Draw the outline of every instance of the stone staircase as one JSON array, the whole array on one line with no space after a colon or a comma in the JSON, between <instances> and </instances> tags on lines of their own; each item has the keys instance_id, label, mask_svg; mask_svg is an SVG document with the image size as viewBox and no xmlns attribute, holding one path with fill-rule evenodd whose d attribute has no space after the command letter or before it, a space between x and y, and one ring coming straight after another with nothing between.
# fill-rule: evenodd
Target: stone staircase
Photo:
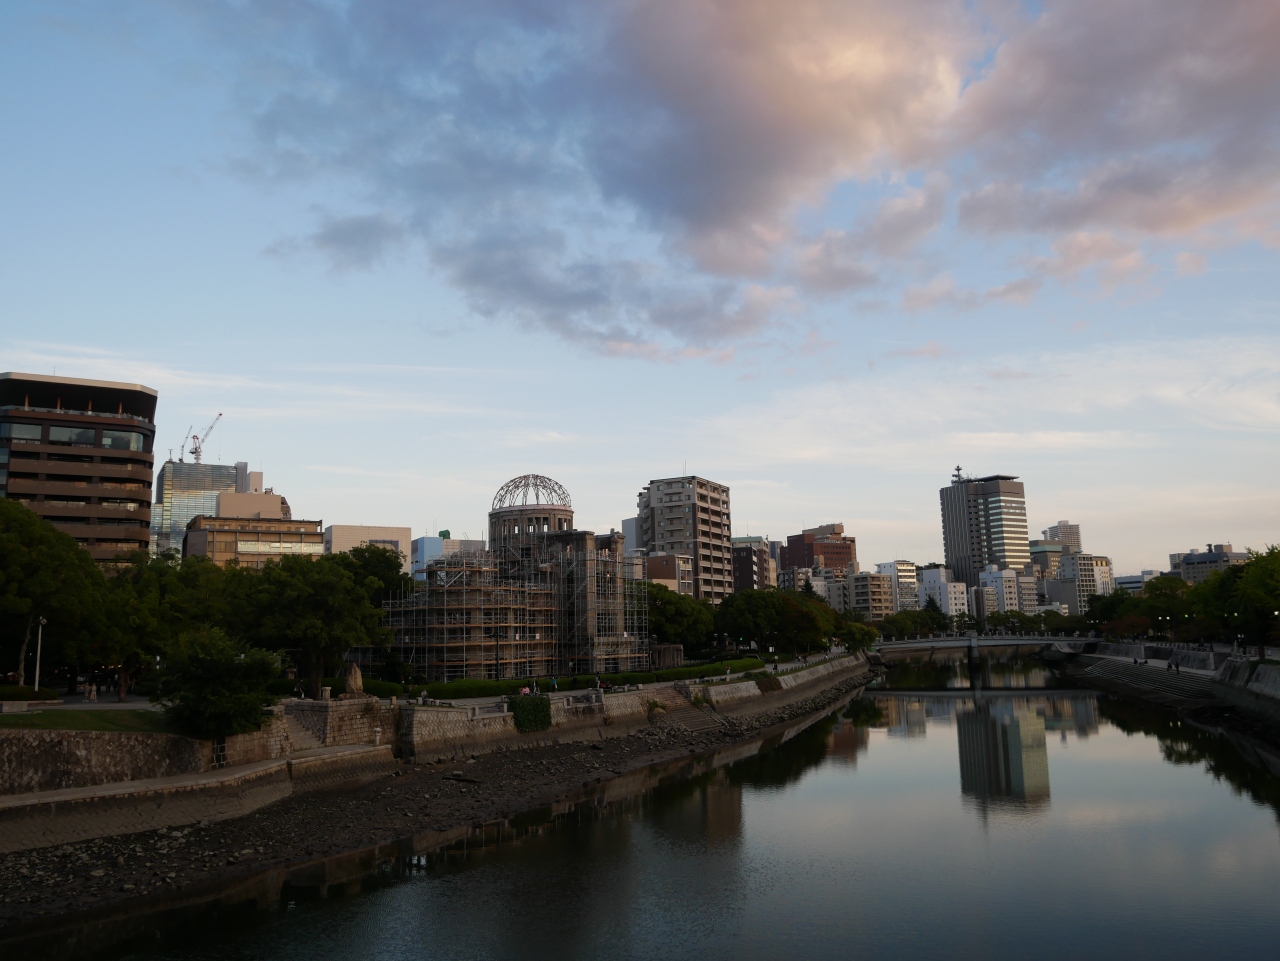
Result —
<instances>
[{"instance_id":1,"label":"stone staircase","mask_svg":"<svg viewBox=\"0 0 1280 961\"><path fill-rule=\"evenodd\" d=\"M316 736L306 729L295 716L286 714L286 724L291 744L291 752L298 752L318 749L324 746Z\"/></svg>"},{"instance_id":2,"label":"stone staircase","mask_svg":"<svg viewBox=\"0 0 1280 961\"><path fill-rule=\"evenodd\" d=\"M1085 672L1120 681L1134 686L1147 688L1173 696L1192 699L1213 699L1216 695L1208 677L1187 673L1177 673L1165 670L1162 666L1135 665L1130 662L1109 659L1095 663L1087 668Z\"/></svg>"},{"instance_id":3,"label":"stone staircase","mask_svg":"<svg viewBox=\"0 0 1280 961\"><path fill-rule=\"evenodd\" d=\"M700 732L720 727L725 723L711 708L693 705L687 697L674 687L661 687L644 691L649 700L655 700L664 705L669 719L692 732Z\"/></svg>"}]
</instances>

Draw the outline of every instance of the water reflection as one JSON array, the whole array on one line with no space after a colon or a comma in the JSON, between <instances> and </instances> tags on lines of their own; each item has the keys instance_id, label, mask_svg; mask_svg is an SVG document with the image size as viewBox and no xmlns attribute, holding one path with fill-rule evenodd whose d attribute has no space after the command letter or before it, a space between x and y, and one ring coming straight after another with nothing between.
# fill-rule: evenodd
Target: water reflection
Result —
<instances>
[{"instance_id":1,"label":"water reflection","mask_svg":"<svg viewBox=\"0 0 1280 961\"><path fill-rule=\"evenodd\" d=\"M961 791L963 796L972 801L984 818L992 807L1014 808L1029 812L1048 807L1050 794L1048 758L1043 717L1008 699L983 701L972 709L959 712L957 716L957 736L959 751Z\"/></svg>"}]
</instances>

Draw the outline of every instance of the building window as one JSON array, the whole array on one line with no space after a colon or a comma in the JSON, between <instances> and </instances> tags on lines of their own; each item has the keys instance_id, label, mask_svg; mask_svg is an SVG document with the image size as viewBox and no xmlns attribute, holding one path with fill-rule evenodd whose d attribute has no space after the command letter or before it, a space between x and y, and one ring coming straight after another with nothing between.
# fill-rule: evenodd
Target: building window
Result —
<instances>
[{"instance_id":1,"label":"building window","mask_svg":"<svg viewBox=\"0 0 1280 961\"><path fill-rule=\"evenodd\" d=\"M140 452L144 450L144 436L139 432L103 430L102 447L107 448Z\"/></svg>"},{"instance_id":2,"label":"building window","mask_svg":"<svg viewBox=\"0 0 1280 961\"><path fill-rule=\"evenodd\" d=\"M50 426L49 431L49 443L54 444L93 447L95 439L95 431L91 428L87 428L60 426Z\"/></svg>"},{"instance_id":3,"label":"building window","mask_svg":"<svg viewBox=\"0 0 1280 961\"><path fill-rule=\"evenodd\" d=\"M39 443L42 435L40 425L30 424L5 422L0 424L0 438L11 438L14 442Z\"/></svg>"}]
</instances>

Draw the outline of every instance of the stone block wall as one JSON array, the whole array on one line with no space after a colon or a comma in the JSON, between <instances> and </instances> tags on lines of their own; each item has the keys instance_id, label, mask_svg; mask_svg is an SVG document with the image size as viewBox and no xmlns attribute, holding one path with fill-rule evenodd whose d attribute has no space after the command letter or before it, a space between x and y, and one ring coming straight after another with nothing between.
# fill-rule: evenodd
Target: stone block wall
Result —
<instances>
[{"instance_id":1,"label":"stone block wall","mask_svg":"<svg viewBox=\"0 0 1280 961\"><path fill-rule=\"evenodd\" d=\"M397 729L397 714L400 708L387 705L371 697L346 700L288 700L283 702L284 712L299 723L325 747L347 745L366 745L393 743Z\"/></svg>"},{"instance_id":2,"label":"stone block wall","mask_svg":"<svg viewBox=\"0 0 1280 961\"><path fill-rule=\"evenodd\" d=\"M7 795L117 783L201 772L208 767L209 743L170 734L84 731L67 731L6 728L0 730L0 795Z\"/></svg>"},{"instance_id":3,"label":"stone block wall","mask_svg":"<svg viewBox=\"0 0 1280 961\"><path fill-rule=\"evenodd\" d=\"M284 757L290 753L291 746L283 708L276 705L259 731L230 736L225 739L224 758L223 766L231 766ZM206 769L212 768L214 760L214 743L206 740Z\"/></svg>"},{"instance_id":4,"label":"stone block wall","mask_svg":"<svg viewBox=\"0 0 1280 961\"><path fill-rule=\"evenodd\" d=\"M714 707L730 703L738 703L746 699L763 696L759 687L754 680L715 685L703 685L698 689Z\"/></svg>"}]
</instances>

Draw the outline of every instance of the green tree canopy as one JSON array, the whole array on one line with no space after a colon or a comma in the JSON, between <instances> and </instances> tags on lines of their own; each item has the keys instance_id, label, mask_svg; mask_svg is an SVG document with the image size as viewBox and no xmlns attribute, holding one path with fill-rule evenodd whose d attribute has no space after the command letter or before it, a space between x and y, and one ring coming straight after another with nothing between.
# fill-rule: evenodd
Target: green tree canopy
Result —
<instances>
[{"instance_id":1,"label":"green tree canopy","mask_svg":"<svg viewBox=\"0 0 1280 961\"><path fill-rule=\"evenodd\" d=\"M646 581L641 584L647 595L649 630L651 640L655 643L684 645L687 652L702 650L708 646L714 625L714 613L709 605L690 596L679 594L661 585Z\"/></svg>"},{"instance_id":2,"label":"green tree canopy","mask_svg":"<svg viewBox=\"0 0 1280 961\"><path fill-rule=\"evenodd\" d=\"M267 685L279 674L280 664L275 654L231 640L219 628L203 628L178 637L162 666L153 700L165 706L166 719L180 732L199 738L216 738L258 730L265 719L265 708L275 700L267 691Z\"/></svg>"},{"instance_id":3,"label":"green tree canopy","mask_svg":"<svg viewBox=\"0 0 1280 961\"><path fill-rule=\"evenodd\" d=\"M105 588L103 575L88 553L71 538L16 501L0 499L0 629L6 661L22 681L27 672L27 656L41 616L47 621L43 634L45 666L78 659L101 624L100 618Z\"/></svg>"},{"instance_id":4,"label":"green tree canopy","mask_svg":"<svg viewBox=\"0 0 1280 961\"><path fill-rule=\"evenodd\" d=\"M373 606L364 586L358 585L341 554L312 559L300 556L286 557L279 562L266 565L260 572L236 572L237 597L247 615L245 639L266 649L298 649L313 697L317 696L326 667L336 671L345 653L353 646L385 646L390 634L382 625L382 611Z\"/></svg>"}]
</instances>

